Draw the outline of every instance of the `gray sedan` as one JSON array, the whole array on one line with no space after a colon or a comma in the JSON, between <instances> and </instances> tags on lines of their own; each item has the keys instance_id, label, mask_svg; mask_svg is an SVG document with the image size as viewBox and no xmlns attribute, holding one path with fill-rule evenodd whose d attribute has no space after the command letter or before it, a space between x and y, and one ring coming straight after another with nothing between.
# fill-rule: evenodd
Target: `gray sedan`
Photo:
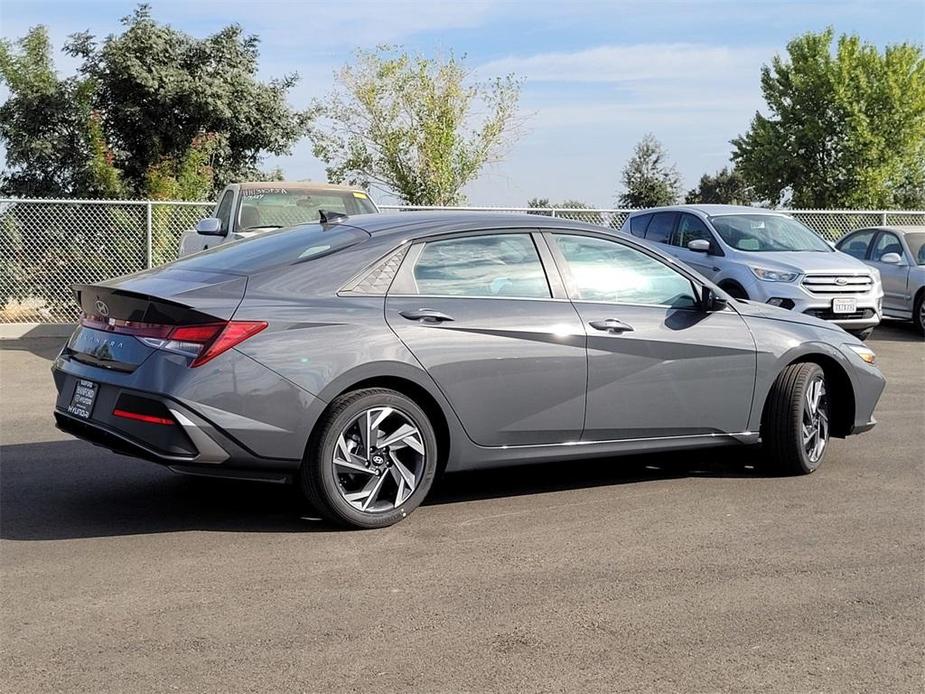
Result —
<instances>
[{"instance_id":1,"label":"gray sedan","mask_svg":"<svg viewBox=\"0 0 925 694\"><path fill-rule=\"evenodd\" d=\"M838 249L863 261L880 272L884 294L883 303L883 316L913 321L919 333L925 335L925 226L883 226L857 230L846 235L835 244Z\"/></svg>"},{"instance_id":2,"label":"gray sedan","mask_svg":"<svg viewBox=\"0 0 925 694\"><path fill-rule=\"evenodd\" d=\"M160 268L75 289L84 318L52 366L58 393L55 414L60 429L125 454L152 460L182 473L295 483L318 511L332 521L356 527L382 527L402 519L422 502L438 471L639 453L762 443L768 465L783 473L810 474L824 461L830 439L868 431L884 382L869 348L831 323L776 307L736 300L696 273L643 241L581 223L526 215L406 213L339 218L268 233L197 254Z\"/></svg>"}]
</instances>

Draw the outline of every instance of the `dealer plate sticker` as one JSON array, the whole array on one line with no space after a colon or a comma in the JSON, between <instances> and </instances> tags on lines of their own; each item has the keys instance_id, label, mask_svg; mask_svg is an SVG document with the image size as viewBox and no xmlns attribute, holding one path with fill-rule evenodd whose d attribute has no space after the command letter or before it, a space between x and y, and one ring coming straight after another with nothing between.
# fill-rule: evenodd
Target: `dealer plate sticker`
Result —
<instances>
[{"instance_id":1,"label":"dealer plate sticker","mask_svg":"<svg viewBox=\"0 0 925 694\"><path fill-rule=\"evenodd\" d=\"M838 298L834 298L832 306L833 313L839 314L852 313L856 312L856 299Z\"/></svg>"},{"instance_id":2,"label":"dealer plate sticker","mask_svg":"<svg viewBox=\"0 0 925 694\"><path fill-rule=\"evenodd\" d=\"M89 419L93 408L98 388L98 384L88 380L78 379L70 404L67 409L68 413L74 416L85 419Z\"/></svg>"}]
</instances>

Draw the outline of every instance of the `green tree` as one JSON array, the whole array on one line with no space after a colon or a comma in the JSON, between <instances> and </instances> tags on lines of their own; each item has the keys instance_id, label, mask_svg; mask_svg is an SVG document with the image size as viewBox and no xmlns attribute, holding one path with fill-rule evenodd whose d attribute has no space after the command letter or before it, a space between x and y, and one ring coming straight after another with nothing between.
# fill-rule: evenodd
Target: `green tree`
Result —
<instances>
[{"instance_id":1,"label":"green tree","mask_svg":"<svg viewBox=\"0 0 925 694\"><path fill-rule=\"evenodd\" d=\"M89 33L74 34L65 50L82 60L80 73L94 85L92 103L101 115L103 130L107 133L115 155L115 162L131 191L141 195L148 184L150 169L171 161L175 167L195 154L196 144L206 137L213 138L209 154L212 188L220 188L229 181L255 177L262 153L285 154L307 127L307 114L293 110L285 99L298 78L294 74L264 83L258 80L258 37L244 34L240 27L234 24L202 40L153 21L148 5L140 5L132 15L123 19L124 32L107 37L99 45Z\"/></svg>"},{"instance_id":2,"label":"green tree","mask_svg":"<svg viewBox=\"0 0 925 694\"><path fill-rule=\"evenodd\" d=\"M734 168L725 167L714 174L704 174L700 179L697 187L689 191L685 197L685 202L689 204L739 204L746 205L751 204L751 188L739 171Z\"/></svg>"},{"instance_id":3,"label":"green tree","mask_svg":"<svg viewBox=\"0 0 925 694\"><path fill-rule=\"evenodd\" d=\"M357 51L354 62L336 72L336 89L313 106L316 119L310 131L315 154L326 163L329 180L364 186L377 185L395 193L406 203L417 205L455 205L463 201L462 188L476 177L485 164L497 161L514 136L520 84L512 75L485 83L473 83L460 57L428 58L384 46L374 51Z\"/></svg>"},{"instance_id":4,"label":"green tree","mask_svg":"<svg viewBox=\"0 0 925 694\"><path fill-rule=\"evenodd\" d=\"M761 70L761 86L769 115L756 114L747 133L733 140L733 162L761 198L798 207L817 208L853 207L867 208L925 205L925 60L920 46L901 44L887 46L883 51L855 36L842 35L833 46L834 32L806 33L787 44L787 57L777 56Z\"/></svg>"},{"instance_id":5,"label":"green tree","mask_svg":"<svg viewBox=\"0 0 925 694\"><path fill-rule=\"evenodd\" d=\"M619 195L618 202L622 207L641 208L675 204L681 193L681 179L676 167L668 161L668 155L662 144L650 133L645 135L635 148L622 173L622 183L624 191Z\"/></svg>"},{"instance_id":6,"label":"green tree","mask_svg":"<svg viewBox=\"0 0 925 694\"><path fill-rule=\"evenodd\" d=\"M35 27L15 44L0 40L0 79L10 92L8 98L0 107L0 140L5 148L7 169L3 174L2 190L4 194L28 197L113 197L122 190L119 177L112 164L109 147L92 106L93 86L89 80L75 77L62 80L56 76L47 30L43 27Z\"/></svg>"}]
</instances>

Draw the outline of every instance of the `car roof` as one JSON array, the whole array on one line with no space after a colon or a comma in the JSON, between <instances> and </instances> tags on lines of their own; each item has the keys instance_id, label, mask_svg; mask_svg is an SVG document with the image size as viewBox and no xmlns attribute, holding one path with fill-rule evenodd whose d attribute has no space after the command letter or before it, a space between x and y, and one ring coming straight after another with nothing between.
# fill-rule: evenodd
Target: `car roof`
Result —
<instances>
[{"instance_id":1,"label":"car roof","mask_svg":"<svg viewBox=\"0 0 925 694\"><path fill-rule=\"evenodd\" d=\"M854 233L854 231L866 231L875 230L890 231L902 235L909 233L920 233L925 232L925 225L881 225L877 226L864 227L853 231L849 233Z\"/></svg>"},{"instance_id":2,"label":"car roof","mask_svg":"<svg viewBox=\"0 0 925 694\"><path fill-rule=\"evenodd\" d=\"M679 211L698 212L707 216L713 216L735 214L753 214L786 215L787 210L776 210L765 208L736 205L718 204L680 204L675 205L644 209L634 212L631 216L661 212Z\"/></svg>"},{"instance_id":3,"label":"car roof","mask_svg":"<svg viewBox=\"0 0 925 694\"><path fill-rule=\"evenodd\" d=\"M497 212L467 211L454 212L409 211L405 212L356 215L337 221L342 224L363 230L375 237L394 236L405 236L409 238L419 238L464 231L526 229L567 229L611 233L617 233L612 229L601 226L538 214L537 215Z\"/></svg>"},{"instance_id":4,"label":"car roof","mask_svg":"<svg viewBox=\"0 0 925 694\"><path fill-rule=\"evenodd\" d=\"M360 188L335 184L313 182L309 181L254 181L252 182L243 182L235 184L241 190L250 190L274 188L293 190L326 191L363 192Z\"/></svg>"}]
</instances>

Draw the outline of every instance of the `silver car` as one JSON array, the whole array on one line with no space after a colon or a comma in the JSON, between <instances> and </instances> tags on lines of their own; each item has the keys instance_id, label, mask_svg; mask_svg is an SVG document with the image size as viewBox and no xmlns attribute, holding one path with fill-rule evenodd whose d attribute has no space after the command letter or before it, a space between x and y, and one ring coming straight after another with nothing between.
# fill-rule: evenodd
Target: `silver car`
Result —
<instances>
[{"instance_id":1,"label":"silver car","mask_svg":"<svg viewBox=\"0 0 925 694\"><path fill-rule=\"evenodd\" d=\"M733 297L765 303L832 322L864 340L880 322L883 291L877 270L850 256L836 251L816 234L789 216L765 209L722 205L682 205L641 211L630 215L623 226L622 231L658 244L665 250L716 283Z\"/></svg>"},{"instance_id":2,"label":"silver car","mask_svg":"<svg viewBox=\"0 0 925 694\"><path fill-rule=\"evenodd\" d=\"M925 226L883 226L857 230L844 236L836 245L839 250L860 260L879 271L884 291L883 312L884 317L912 320L920 334L925 335Z\"/></svg>"},{"instance_id":3,"label":"silver car","mask_svg":"<svg viewBox=\"0 0 925 694\"><path fill-rule=\"evenodd\" d=\"M868 431L885 382L868 347L830 323L763 304L732 301L722 290L643 241L577 222L531 215L464 213L371 214L273 231L193 255L145 272L74 288L84 316L52 367L58 393L55 414L59 428L127 455L153 460L182 473L295 483L325 518L357 527L382 527L402 519L424 500L437 472L637 453L761 443L774 470L807 474L823 463L829 439Z\"/></svg>"}]
</instances>

